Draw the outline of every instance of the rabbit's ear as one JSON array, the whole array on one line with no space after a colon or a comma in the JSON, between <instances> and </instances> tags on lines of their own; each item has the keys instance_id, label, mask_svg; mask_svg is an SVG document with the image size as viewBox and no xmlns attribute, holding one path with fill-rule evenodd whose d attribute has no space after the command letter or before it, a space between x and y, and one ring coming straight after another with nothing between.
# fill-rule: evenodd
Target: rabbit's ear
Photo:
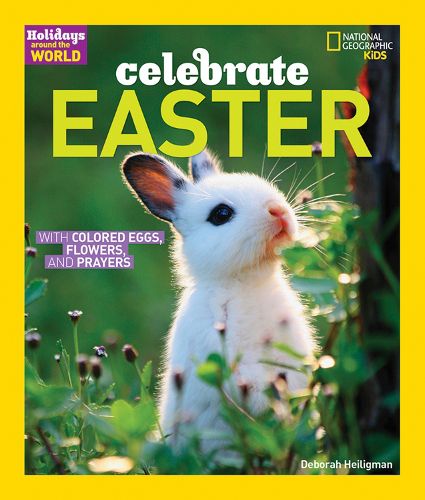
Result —
<instances>
[{"instance_id":1,"label":"rabbit's ear","mask_svg":"<svg viewBox=\"0 0 425 500\"><path fill-rule=\"evenodd\" d=\"M189 170L191 175L194 182L197 182L203 178L210 175L215 174L220 172L220 164L218 160L210 153L208 149L205 150L189 159Z\"/></svg>"},{"instance_id":2,"label":"rabbit's ear","mask_svg":"<svg viewBox=\"0 0 425 500\"><path fill-rule=\"evenodd\" d=\"M159 156L140 152L128 155L124 160L121 167L123 177L130 190L138 197L152 214L166 221L171 222L175 219L175 212L176 196L179 191L185 190L189 181L179 169L167 160Z\"/></svg>"}]
</instances>

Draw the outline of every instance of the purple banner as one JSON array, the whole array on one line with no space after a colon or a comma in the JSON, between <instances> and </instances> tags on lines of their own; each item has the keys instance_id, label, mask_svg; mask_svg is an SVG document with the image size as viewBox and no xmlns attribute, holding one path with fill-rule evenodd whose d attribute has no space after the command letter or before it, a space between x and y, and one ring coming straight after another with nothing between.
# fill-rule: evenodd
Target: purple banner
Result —
<instances>
[{"instance_id":1,"label":"purple banner","mask_svg":"<svg viewBox=\"0 0 425 500\"><path fill-rule=\"evenodd\" d=\"M62 255L46 255L44 259L46 269L134 269L134 256L128 253L128 244L163 244L165 240L164 231L36 231L36 244L62 244Z\"/></svg>"},{"instance_id":2,"label":"purple banner","mask_svg":"<svg viewBox=\"0 0 425 500\"><path fill-rule=\"evenodd\" d=\"M25 28L25 64L30 65L83 65L87 64L87 26L77 25L27 25Z\"/></svg>"}]
</instances>

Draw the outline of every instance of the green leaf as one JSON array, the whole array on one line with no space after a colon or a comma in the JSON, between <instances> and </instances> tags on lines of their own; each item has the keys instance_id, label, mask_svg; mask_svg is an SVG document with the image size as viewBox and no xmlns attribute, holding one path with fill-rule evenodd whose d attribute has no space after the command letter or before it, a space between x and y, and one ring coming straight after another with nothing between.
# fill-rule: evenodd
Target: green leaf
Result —
<instances>
[{"instance_id":1,"label":"green leaf","mask_svg":"<svg viewBox=\"0 0 425 500\"><path fill-rule=\"evenodd\" d=\"M78 436L79 432L79 428L80 426L78 418L74 413L69 413L64 416L63 421L63 426L65 437L74 437Z\"/></svg>"},{"instance_id":2,"label":"green leaf","mask_svg":"<svg viewBox=\"0 0 425 500\"><path fill-rule=\"evenodd\" d=\"M226 365L226 363L224 359L220 354L216 353L212 353L210 354L209 354L206 361L208 362L212 362L216 364L222 369L224 369Z\"/></svg>"},{"instance_id":3,"label":"green leaf","mask_svg":"<svg viewBox=\"0 0 425 500\"><path fill-rule=\"evenodd\" d=\"M256 453L264 453L269 454L274 457L280 457L282 454L282 450L274 437L273 431L257 423L246 420L244 423L244 429L246 436L246 440L248 447Z\"/></svg>"},{"instance_id":4,"label":"green leaf","mask_svg":"<svg viewBox=\"0 0 425 500\"><path fill-rule=\"evenodd\" d=\"M30 414L31 413L36 419L49 418L60 415L65 413L78 404L78 400L74 399L74 390L68 387L52 386L44 386L32 381L26 383L26 391Z\"/></svg>"},{"instance_id":5,"label":"green leaf","mask_svg":"<svg viewBox=\"0 0 425 500\"><path fill-rule=\"evenodd\" d=\"M130 404L123 400L117 400L112 404L111 409L111 413L113 417L113 425L118 431L124 435L131 434L136 426L133 409Z\"/></svg>"},{"instance_id":6,"label":"green leaf","mask_svg":"<svg viewBox=\"0 0 425 500\"><path fill-rule=\"evenodd\" d=\"M83 428L82 436L83 440L82 443L82 447L86 452L90 452L95 449L96 441L95 431L93 426L89 424L85 424Z\"/></svg>"},{"instance_id":7,"label":"green leaf","mask_svg":"<svg viewBox=\"0 0 425 500\"><path fill-rule=\"evenodd\" d=\"M115 428L112 424L113 420L110 415L98 413L91 412L86 415L85 422L88 425L92 425L98 434L102 436L106 440L111 443L116 443L120 441ZM101 410L104 411L104 409Z\"/></svg>"},{"instance_id":8,"label":"green leaf","mask_svg":"<svg viewBox=\"0 0 425 500\"><path fill-rule=\"evenodd\" d=\"M111 408L111 412L113 417L112 424L124 439L128 440L135 439L143 439L146 434L150 431L155 423L156 417L154 405L153 401L149 400L142 401L134 407L133 407L124 400L119 400L114 402Z\"/></svg>"},{"instance_id":9,"label":"green leaf","mask_svg":"<svg viewBox=\"0 0 425 500\"><path fill-rule=\"evenodd\" d=\"M317 444L316 433L317 429L311 422L311 416L309 411L302 413L301 418L298 422L295 432L294 441L294 449L302 456L314 456L317 452Z\"/></svg>"},{"instance_id":10,"label":"green leaf","mask_svg":"<svg viewBox=\"0 0 425 500\"><path fill-rule=\"evenodd\" d=\"M145 365L142 371L141 378L141 383L146 390L149 390L151 382L152 374L152 361L148 361Z\"/></svg>"},{"instance_id":11,"label":"green leaf","mask_svg":"<svg viewBox=\"0 0 425 500\"><path fill-rule=\"evenodd\" d=\"M75 394L72 388L59 386L48 386L39 376L37 372L30 362L26 358L25 363L25 394L28 407L28 416L36 420L53 417L64 414L74 407L79 404L79 400L75 398Z\"/></svg>"},{"instance_id":12,"label":"green leaf","mask_svg":"<svg viewBox=\"0 0 425 500\"><path fill-rule=\"evenodd\" d=\"M25 358L25 378L26 384L31 383L36 383L40 385L46 385L44 381L42 380L37 371L33 366L28 359L29 358Z\"/></svg>"},{"instance_id":13,"label":"green leaf","mask_svg":"<svg viewBox=\"0 0 425 500\"><path fill-rule=\"evenodd\" d=\"M208 361L201 364L197 367L197 376L202 380L208 384L216 387L221 385L222 379L222 371L220 366L216 362L212 361Z\"/></svg>"},{"instance_id":14,"label":"green leaf","mask_svg":"<svg viewBox=\"0 0 425 500\"><path fill-rule=\"evenodd\" d=\"M288 364L265 359L259 359L259 362L266 365L273 366L281 368L285 370L290 370L306 374L308 374L308 369L303 366L296 366Z\"/></svg>"},{"instance_id":15,"label":"green leaf","mask_svg":"<svg viewBox=\"0 0 425 500\"><path fill-rule=\"evenodd\" d=\"M141 439L150 431L156 423L156 411L154 403L152 400L146 400L138 403L134 408L135 418L137 422L137 434Z\"/></svg>"},{"instance_id":16,"label":"green leaf","mask_svg":"<svg viewBox=\"0 0 425 500\"><path fill-rule=\"evenodd\" d=\"M36 279L28 283L30 284L26 287L25 294L25 307L27 307L35 301L42 297L46 293L47 287L47 279Z\"/></svg>"},{"instance_id":17,"label":"green leaf","mask_svg":"<svg viewBox=\"0 0 425 500\"><path fill-rule=\"evenodd\" d=\"M282 352L287 354L291 357L298 360L303 360L306 356L302 355L293 349L288 345L283 343L274 343L273 346L275 348Z\"/></svg>"},{"instance_id":18,"label":"green leaf","mask_svg":"<svg viewBox=\"0 0 425 500\"><path fill-rule=\"evenodd\" d=\"M101 404L107 399L110 394L114 389L116 384L113 382L104 390L101 393L97 398L98 405L99 404Z\"/></svg>"},{"instance_id":19,"label":"green leaf","mask_svg":"<svg viewBox=\"0 0 425 500\"><path fill-rule=\"evenodd\" d=\"M329 278L309 278L297 276L294 276L290 279L293 286L298 292L305 293L309 293L314 295L318 294L331 292L336 290L338 285L335 279Z\"/></svg>"}]
</instances>

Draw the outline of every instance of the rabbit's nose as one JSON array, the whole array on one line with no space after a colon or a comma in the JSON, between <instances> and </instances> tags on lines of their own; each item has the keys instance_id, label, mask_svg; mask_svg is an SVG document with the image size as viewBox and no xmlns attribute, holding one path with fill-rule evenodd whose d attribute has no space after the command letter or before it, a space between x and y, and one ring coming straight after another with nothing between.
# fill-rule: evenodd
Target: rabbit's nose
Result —
<instances>
[{"instance_id":1,"label":"rabbit's nose","mask_svg":"<svg viewBox=\"0 0 425 500\"><path fill-rule=\"evenodd\" d=\"M268 206L268 212L269 212L271 216L278 218L282 218L285 214L286 213L284 208L280 205L276 204L272 204Z\"/></svg>"}]
</instances>

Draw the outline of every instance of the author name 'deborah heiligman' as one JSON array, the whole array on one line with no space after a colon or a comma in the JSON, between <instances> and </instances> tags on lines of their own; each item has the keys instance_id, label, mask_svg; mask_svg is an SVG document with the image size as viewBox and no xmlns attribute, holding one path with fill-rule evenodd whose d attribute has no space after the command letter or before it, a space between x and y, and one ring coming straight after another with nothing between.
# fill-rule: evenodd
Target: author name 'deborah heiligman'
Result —
<instances>
[{"instance_id":1,"label":"author name 'deborah heiligman'","mask_svg":"<svg viewBox=\"0 0 425 500\"><path fill-rule=\"evenodd\" d=\"M328 461L321 461L315 460L311 461L305 460L301 460L301 469L327 469L331 470L344 469L350 470L355 469L368 471L381 469L384 470L390 470L394 467L392 462L380 461L354 460L347 459L343 461L338 460Z\"/></svg>"}]
</instances>

